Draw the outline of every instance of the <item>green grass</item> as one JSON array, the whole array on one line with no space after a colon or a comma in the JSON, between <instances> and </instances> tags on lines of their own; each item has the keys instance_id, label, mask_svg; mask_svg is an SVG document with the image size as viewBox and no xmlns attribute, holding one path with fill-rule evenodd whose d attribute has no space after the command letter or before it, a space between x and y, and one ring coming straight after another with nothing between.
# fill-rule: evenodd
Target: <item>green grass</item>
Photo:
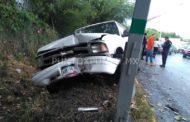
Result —
<instances>
[{"instance_id":1,"label":"green grass","mask_svg":"<svg viewBox=\"0 0 190 122\"><path fill-rule=\"evenodd\" d=\"M136 80L135 85L136 83L136 90L135 101L133 106L131 110L132 111L132 115L135 121L136 122L157 122L157 121L153 108L152 109L147 100L146 94L142 87L140 83Z\"/></svg>"}]
</instances>

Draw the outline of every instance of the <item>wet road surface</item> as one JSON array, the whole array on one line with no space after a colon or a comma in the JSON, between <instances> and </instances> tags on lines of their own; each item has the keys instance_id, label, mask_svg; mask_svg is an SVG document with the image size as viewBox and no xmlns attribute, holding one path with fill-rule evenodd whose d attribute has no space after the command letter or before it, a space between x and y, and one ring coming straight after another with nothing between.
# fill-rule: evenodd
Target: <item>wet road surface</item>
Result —
<instances>
[{"instance_id":1,"label":"wet road surface","mask_svg":"<svg viewBox=\"0 0 190 122\"><path fill-rule=\"evenodd\" d=\"M159 64L160 65L162 61L160 55L157 56L155 60L157 66L153 66L145 65L144 61L141 62L140 68L141 70L138 75L138 78L147 93L147 96L151 105L153 106L158 117L159 122L173 122L178 121L174 118L179 116L179 115L183 117L185 121L190 121L190 58L188 59L182 58L182 55L178 54L173 54L168 56L167 63L165 68L160 68Z\"/></svg>"}]
</instances>

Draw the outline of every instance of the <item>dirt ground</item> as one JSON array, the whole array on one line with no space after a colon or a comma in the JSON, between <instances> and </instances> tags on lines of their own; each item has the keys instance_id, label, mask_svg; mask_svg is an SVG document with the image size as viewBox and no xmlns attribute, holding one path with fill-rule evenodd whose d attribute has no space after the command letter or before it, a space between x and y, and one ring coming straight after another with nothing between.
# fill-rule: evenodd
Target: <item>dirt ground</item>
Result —
<instances>
[{"instance_id":1,"label":"dirt ground","mask_svg":"<svg viewBox=\"0 0 190 122\"><path fill-rule=\"evenodd\" d=\"M36 73L36 68L24 63L15 61L16 60L10 60L5 63L1 63L0 68L0 122L112 122L114 118L116 110L116 102L118 90L118 85L114 81L110 81L111 78L107 76L108 80L101 76L87 75L88 74L83 75L70 79L58 82L55 87L57 92L52 94L49 93L46 88L35 86L31 80L32 74ZM156 122L152 121L153 113L146 101L146 96L140 87L140 84L138 84L135 100L137 102L133 104L132 114L135 120L142 120L150 122ZM78 107L97 107L99 111L84 112L78 111Z\"/></svg>"},{"instance_id":2,"label":"dirt ground","mask_svg":"<svg viewBox=\"0 0 190 122\"><path fill-rule=\"evenodd\" d=\"M101 77L94 76L88 75L79 76L76 78L68 79L57 83L57 93L51 94L44 88L34 85L31 80L31 73L35 71L35 68L27 66L21 63L15 64L15 62L11 62L11 63L1 69L0 90L0 122L14 122L18 121L37 122L109 122L113 120L115 111L116 95L118 89L118 85L113 82L111 83L106 81ZM78 109L80 107L98 107L98 111L88 112L79 112ZM18 68L20 72L18 72Z\"/></svg>"},{"instance_id":3,"label":"dirt ground","mask_svg":"<svg viewBox=\"0 0 190 122\"><path fill-rule=\"evenodd\" d=\"M47 103L49 106L49 110L45 110L47 113L56 118L56 121L75 122L95 122L93 121L102 122L109 122L113 120L115 111L116 96L117 90L118 88L116 84L107 82L103 79L104 78L87 75L83 75L85 76L80 76L76 78L65 80L64 82L60 82L59 85L60 89L58 93L54 94L51 94L50 98L51 100ZM79 112L77 109L80 107L98 107L99 111L89 112Z\"/></svg>"}]
</instances>

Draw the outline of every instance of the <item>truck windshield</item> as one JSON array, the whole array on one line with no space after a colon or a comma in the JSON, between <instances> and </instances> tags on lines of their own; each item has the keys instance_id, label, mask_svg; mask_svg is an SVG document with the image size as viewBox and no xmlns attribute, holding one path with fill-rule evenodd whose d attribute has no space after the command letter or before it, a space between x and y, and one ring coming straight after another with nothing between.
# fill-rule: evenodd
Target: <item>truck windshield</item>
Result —
<instances>
[{"instance_id":1,"label":"truck windshield","mask_svg":"<svg viewBox=\"0 0 190 122\"><path fill-rule=\"evenodd\" d=\"M119 31L117 26L115 22L105 22L107 23L103 23L95 24L84 27L81 28L76 30L75 32L78 33L106 33L115 34L119 35Z\"/></svg>"}]
</instances>

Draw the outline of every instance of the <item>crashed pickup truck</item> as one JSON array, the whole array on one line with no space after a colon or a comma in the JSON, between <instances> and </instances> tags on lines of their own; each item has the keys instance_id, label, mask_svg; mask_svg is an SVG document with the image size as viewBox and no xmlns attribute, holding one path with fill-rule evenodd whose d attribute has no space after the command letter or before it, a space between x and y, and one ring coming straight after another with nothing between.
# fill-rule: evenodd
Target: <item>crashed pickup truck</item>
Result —
<instances>
[{"instance_id":1,"label":"crashed pickup truck","mask_svg":"<svg viewBox=\"0 0 190 122\"><path fill-rule=\"evenodd\" d=\"M35 84L42 86L48 86L57 81L83 74L105 74L114 75L120 63L122 57L125 44L128 39L128 32L126 28L118 22L114 21L107 21L105 22L97 23L80 28L75 30L74 34L55 41L44 46L38 49L36 58L38 62L38 66L40 71L33 75L32 79Z\"/></svg>"}]
</instances>

